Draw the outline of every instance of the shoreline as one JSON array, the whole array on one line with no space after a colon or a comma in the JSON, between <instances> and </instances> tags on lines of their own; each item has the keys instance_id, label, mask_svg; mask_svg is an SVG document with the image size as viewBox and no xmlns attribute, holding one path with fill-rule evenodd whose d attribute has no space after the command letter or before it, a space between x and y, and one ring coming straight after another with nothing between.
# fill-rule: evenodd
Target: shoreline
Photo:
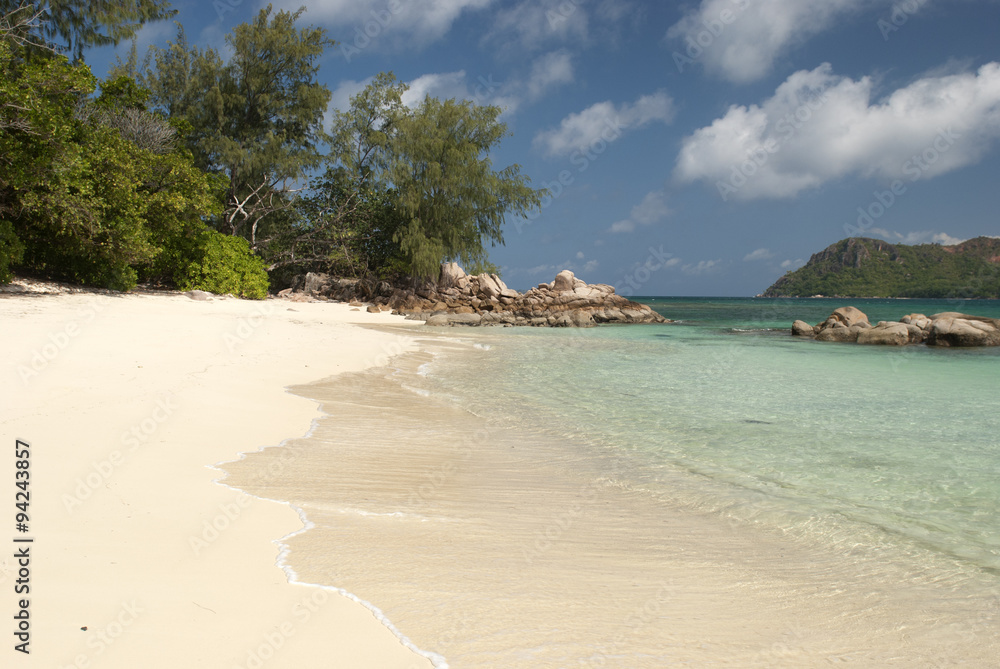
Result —
<instances>
[{"instance_id":1,"label":"shoreline","mask_svg":"<svg viewBox=\"0 0 1000 669\"><path fill-rule=\"evenodd\" d=\"M635 666L662 666L662 661L705 663L705 643L727 661L746 661L745 666L823 666L832 661L868 661L885 665L937 657L934 640L962 641L970 666L982 666L982 651L965 648L966 636L985 633L994 614L989 601L969 603L982 609L958 631L949 634L950 609L931 579L892 581L898 570L872 557L852 559L767 531L648 497L645 490L602 479L603 468L579 459L529 425L490 427L481 416L410 384L435 352L425 349L393 360L393 366L296 388L292 391L324 402L325 423L295 447L308 448L284 493L270 492L303 508L314 528L290 539L291 562L309 581L338 583L378 603L422 647L444 654L455 667L515 666L600 666L625 652ZM245 484L281 453L269 448L231 472ZM450 350L469 348L496 337L467 335L439 339ZM655 540L650 545L634 543L630 527ZM931 620L939 614L944 630L936 630Z\"/></svg>"},{"instance_id":2,"label":"shoreline","mask_svg":"<svg viewBox=\"0 0 1000 669\"><path fill-rule=\"evenodd\" d=\"M303 667L321 658L338 666L432 667L430 660L408 648L373 610L335 589L295 583L281 566L280 542L302 531L302 518L290 505L252 497L227 485L217 465L312 430L319 411L316 403L288 393L288 387L383 363L389 356L412 347L412 336L379 334L357 326L366 323L417 325L392 315L357 312L342 304L220 299L198 302L178 293L109 295L96 290L55 295L5 294L0 298L0 344L10 353L3 369L0 422L5 440L21 439L31 444L31 589L28 596L30 656L5 648L11 666L98 667ZM15 614L12 582L17 566L7 550L0 560L0 611ZM7 492L14 492L12 469Z\"/></svg>"}]
</instances>

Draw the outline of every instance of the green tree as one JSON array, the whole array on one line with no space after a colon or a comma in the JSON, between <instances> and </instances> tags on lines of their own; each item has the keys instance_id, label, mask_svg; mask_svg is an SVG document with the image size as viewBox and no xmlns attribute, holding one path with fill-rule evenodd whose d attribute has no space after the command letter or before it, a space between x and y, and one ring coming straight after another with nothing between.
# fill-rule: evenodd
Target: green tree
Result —
<instances>
[{"instance_id":1,"label":"green tree","mask_svg":"<svg viewBox=\"0 0 1000 669\"><path fill-rule=\"evenodd\" d=\"M82 60L84 48L111 45L133 38L141 27L147 23L170 18L176 14L176 10L171 9L168 0L128 0L121 2L110 0L0 0L0 16L22 20L28 17L35 17L30 22L29 31L33 37L32 42L44 42L58 46L62 50L70 52L74 60Z\"/></svg>"},{"instance_id":2,"label":"green tree","mask_svg":"<svg viewBox=\"0 0 1000 669\"><path fill-rule=\"evenodd\" d=\"M540 204L541 191L533 189L517 164L496 171L488 154L508 133L505 123L499 122L500 108L453 100L442 101L428 96L416 110L405 107L400 100L407 87L390 74L382 74L352 100L349 110L335 114L331 159L343 173L336 184L328 180L327 189L347 191L338 198L345 210L350 211L362 193L385 193L386 216L380 231L391 230L392 256L401 260L400 267L413 276L433 276L443 260L453 259L469 267L489 265L486 245L503 244L503 224L507 214L523 214Z\"/></svg>"},{"instance_id":3,"label":"green tree","mask_svg":"<svg viewBox=\"0 0 1000 669\"><path fill-rule=\"evenodd\" d=\"M258 249L258 232L265 218L288 208L297 183L323 161L319 146L325 139L323 120L331 94L326 86L317 82L318 62L327 47L334 45L322 28L296 26L303 11L273 13L270 5L260 11L253 21L237 26L225 39L233 54L227 63L212 49L202 50L188 46L182 31L168 49L153 51L152 64L142 80L153 93L153 103L174 118L182 118L187 128L186 140L202 168L226 174L229 180L220 230L245 237Z\"/></svg>"}]
</instances>

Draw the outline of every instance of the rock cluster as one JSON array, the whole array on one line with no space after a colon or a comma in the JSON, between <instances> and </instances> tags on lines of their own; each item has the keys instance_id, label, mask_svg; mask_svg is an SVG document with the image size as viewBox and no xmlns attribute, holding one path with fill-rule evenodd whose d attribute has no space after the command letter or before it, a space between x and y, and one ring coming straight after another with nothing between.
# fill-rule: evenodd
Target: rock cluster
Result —
<instances>
[{"instance_id":1,"label":"rock cluster","mask_svg":"<svg viewBox=\"0 0 1000 669\"><path fill-rule=\"evenodd\" d=\"M793 322L792 335L810 337L820 341L851 342L873 345L904 345L924 343L931 346L956 347L1000 346L1000 319L980 317L954 312L946 312L927 316L923 314L909 314L898 321L882 321L872 327L864 313L853 307L842 307L834 311L827 320L814 326L800 320Z\"/></svg>"},{"instance_id":2,"label":"rock cluster","mask_svg":"<svg viewBox=\"0 0 1000 669\"><path fill-rule=\"evenodd\" d=\"M552 283L542 283L522 294L510 288L495 274L468 275L457 263L444 263L437 281L424 282L413 286L394 286L386 282L368 283L331 277L324 274L307 273L298 292L289 289L278 294L293 299L306 299L321 297L343 301L366 300L376 309L403 314L412 319L423 320L429 325L511 325L587 327L602 323L663 323L667 320L647 306L633 302L617 294L612 286L604 284L589 284L577 278L568 269L559 272Z\"/></svg>"}]
</instances>

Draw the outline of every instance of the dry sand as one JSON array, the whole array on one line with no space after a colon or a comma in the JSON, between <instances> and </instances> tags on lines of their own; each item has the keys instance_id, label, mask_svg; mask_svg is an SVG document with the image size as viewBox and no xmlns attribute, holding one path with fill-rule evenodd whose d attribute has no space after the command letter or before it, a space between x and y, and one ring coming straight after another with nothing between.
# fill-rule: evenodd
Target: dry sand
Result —
<instances>
[{"instance_id":1,"label":"dry sand","mask_svg":"<svg viewBox=\"0 0 1000 669\"><path fill-rule=\"evenodd\" d=\"M255 498L214 481L224 474L210 465L307 433L319 413L316 403L285 392L285 387L385 363L389 355L414 347L407 335L373 332L351 323L398 323L400 317L354 311L342 304L224 299L196 301L179 294L117 296L82 293L65 295L0 295L0 350L4 351L0 396L0 422L4 451L1 468L0 613L6 621L0 666L111 668L362 667L414 669L432 666L362 604L335 592L289 582L279 566L280 538L300 530L303 522L289 505ZM26 535L15 531L15 439L30 443L30 528ZM29 599L30 656L16 651L9 629L20 598ZM13 551L30 545L30 594L14 594L19 568ZM33 537L32 544L14 544L16 538Z\"/></svg>"}]
</instances>

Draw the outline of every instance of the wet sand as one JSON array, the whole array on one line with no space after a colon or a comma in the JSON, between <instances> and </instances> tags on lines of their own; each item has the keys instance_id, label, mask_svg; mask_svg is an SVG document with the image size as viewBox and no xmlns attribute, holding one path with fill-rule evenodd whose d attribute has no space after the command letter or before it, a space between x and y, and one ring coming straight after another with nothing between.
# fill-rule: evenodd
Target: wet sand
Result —
<instances>
[{"instance_id":1,"label":"wet sand","mask_svg":"<svg viewBox=\"0 0 1000 669\"><path fill-rule=\"evenodd\" d=\"M227 465L228 483L263 497L287 500L302 511L313 527L287 540L287 563L302 581L337 585L378 606L418 647L443 655L451 668L522 667L884 667L993 666L997 651L998 601L979 602L976 615L955 618L953 600L976 595L973 585L944 591L920 576L898 581L904 571L861 555L852 559L710 514L680 507L668 497L629 483L618 455L592 453L532 425L500 428L422 390L419 369L437 354L475 356L467 343L436 336L420 343L422 351L396 358L391 366L292 389L297 394L318 400L326 414L310 436Z\"/></svg>"}]
</instances>

